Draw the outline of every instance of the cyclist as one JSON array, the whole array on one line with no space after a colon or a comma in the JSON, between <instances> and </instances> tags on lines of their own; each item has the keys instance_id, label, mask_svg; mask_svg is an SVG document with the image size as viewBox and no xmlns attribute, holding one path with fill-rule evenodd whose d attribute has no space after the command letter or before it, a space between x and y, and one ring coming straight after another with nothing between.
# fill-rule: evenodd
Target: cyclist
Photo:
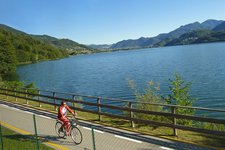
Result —
<instances>
[{"instance_id":1,"label":"cyclist","mask_svg":"<svg viewBox=\"0 0 225 150\"><path fill-rule=\"evenodd\" d=\"M59 105L58 114L58 119L63 122L62 127L61 125L60 131L62 131L65 126L66 128L66 135L69 135L69 120L67 114L67 110L74 116L77 114L75 113L71 110L69 106L67 106L65 101L62 101L60 107Z\"/></svg>"}]
</instances>

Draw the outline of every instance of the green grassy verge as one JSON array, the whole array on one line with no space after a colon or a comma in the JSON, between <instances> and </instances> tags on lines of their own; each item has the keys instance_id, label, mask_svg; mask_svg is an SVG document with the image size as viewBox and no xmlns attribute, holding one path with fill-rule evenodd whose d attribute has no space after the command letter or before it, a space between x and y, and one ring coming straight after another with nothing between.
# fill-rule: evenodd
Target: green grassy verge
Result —
<instances>
[{"instance_id":1,"label":"green grassy verge","mask_svg":"<svg viewBox=\"0 0 225 150\"><path fill-rule=\"evenodd\" d=\"M131 127L131 123L128 121L120 119L115 119L104 116L101 116L101 121L98 120L98 115L95 114L78 111L77 110L78 117L79 119L88 121L104 125L113 127L127 130L137 132L142 134L151 135L156 137L160 137L169 139L179 141L195 144L204 146L221 148L225 148L225 137L209 135L210 134L204 134L193 132L188 131L178 130L178 136L173 136L173 131L171 128L165 127L160 127L148 126L140 124L135 123L135 127L133 128ZM17 99L17 101L16 102L14 97L8 97L7 101L8 101L25 105L38 109L42 109L50 111L54 113L58 113L55 111L54 106L53 106L46 104L42 104L41 108L39 107L39 103L30 101L28 105L26 104L26 100L22 99ZM0 98L6 98L6 96L0 94Z\"/></svg>"},{"instance_id":2,"label":"green grassy verge","mask_svg":"<svg viewBox=\"0 0 225 150\"><path fill-rule=\"evenodd\" d=\"M3 146L4 150L36 150L36 142L34 138L34 136L30 135L22 135L8 129L2 126L1 126ZM43 144L40 144L40 150L54 150L54 149L47 146ZM1 150L1 146L0 144L0 148Z\"/></svg>"}]
</instances>

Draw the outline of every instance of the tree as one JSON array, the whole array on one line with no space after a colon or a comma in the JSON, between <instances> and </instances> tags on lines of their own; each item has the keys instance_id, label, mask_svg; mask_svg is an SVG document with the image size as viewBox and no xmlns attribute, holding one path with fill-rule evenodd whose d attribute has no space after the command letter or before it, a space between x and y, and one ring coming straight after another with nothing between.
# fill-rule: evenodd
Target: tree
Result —
<instances>
[{"instance_id":1,"label":"tree","mask_svg":"<svg viewBox=\"0 0 225 150\"><path fill-rule=\"evenodd\" d=\"M8 73L13 72L15 72L16 66L17 61L16 60L15 50L12 44L1 34L0 35L0 76L3 77Z\"/></svg>"},{"instance_id":2,"label":"tree","mask_svg":"<svg viewBox=\"0 0 225 150\"><path fill-rule=\"evenodd\" d=\"M174 78L175 79L170 79L171 86L170 84L169 88L171 92L172 93L168 95L165 99L167 103L168 104L184 106L192 106L193 104L197 99L192 98L190 95L190 90L191 82L185 83L185 82L181 77L179 74L175 73ZM176 113L179 114L189 115L193 115L195 111L194 109L178 108L177 110L176 108ZM186 120L179 120L178 123L185 124L191 124L191 122Z\"/></svg>"},{"instance_id":3,"label":"tree","mask_svg":"<svg viewBox=\"0 0 225 150\"><path fill-rule=\"evenodd\" d=\"M152 81L148 82L148 86L140 93L137 89L135 85L133 80L130 80L129 82L129 86L133 89L135 97L136 97L137 101L139 101L142 103L138 103L133 107L143 110L155 111L159 112L163 110L162 106L158 105L153 105L150 103L162 103L162 97L157 93L160 89L159 85ZM141 119L148 120L160 121L164 120L164 118L160 116L137 113L134 113L134 117ZM155 128L156 128L156 126L152 126Z\"/></svg>"}]
</instances>

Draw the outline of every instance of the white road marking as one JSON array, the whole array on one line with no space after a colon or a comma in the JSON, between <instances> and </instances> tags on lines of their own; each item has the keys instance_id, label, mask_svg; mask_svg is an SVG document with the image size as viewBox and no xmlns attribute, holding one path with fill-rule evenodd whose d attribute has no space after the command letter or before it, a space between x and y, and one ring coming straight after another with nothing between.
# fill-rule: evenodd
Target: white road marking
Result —
<instances>
[{"instance_id":1,"label":"white road marking","mask_svg":"<svg viewBox=\"0 0 225 150\"><path fill-rule=\"evenodd\" d=\"M121 136L115 135L115 137L127 140L138 143L142 143L142 141L137 140L125 137Z\"/></svg>"},{"instance_id":2,"label":"white road marking","mask_svg":"<svg viewBox=\"0 0 225 150\"><path fill-rule=\"evenodd\" d=\"M104 132L94 129L94 131L99 133L103 134Z\"/></svg>"},{"instance_id":3,"label":"white road marking","mask_svg":"<svg viewBox=\"0 0 225 150\"><path fill-rule=\"evenodd\" d=\"M92 130L90 128L84 127L83 128L87 130Z\"/></svg>"},{"instance_id":4,"label":"white road marking","mask_svg":"<svg viewBox=\"0 0 225 150\"><path fill-rule=\"evenodd\" d=\"M36 115L44 118L51 119L52 121L52 118L42 115Z\"/></svg>"},{"instance_id":5,"label":"white road marking","mask_svg":"<svg viewBox=\"0 0 225 150\"><path fill-rule=\"evenodd\" d=\"M160 148L166 150L174 150L174 149L166 147L161 146Z\"/></svg>"},{"instance_id":6,"label":"white road marking","mask_svg":"<svg viewBox=\"0 0 225 150\"><path fill-rule=\"evenodd\" d=\"M21 110L13 107L11 107L9 108L15 110L19 111Z\"/></svg>"},{"instance_id":7,"label":"white road marking","mask_svg":"<svg viewBox=\"0 0 225 150\"><path fill-rule=\"evenodd\" d=\"M3 104L1 104L1 105L9 108L13 110L20 111L27 113L33 114L33 113L26 111L21 110L17 108L11 107L7 105Z\"/></svg>"},{"instance_id":8,"label":"white road marking","mask_svg":"<svg viewBox=\"0 0 225 150\"><path fill-rule=\"evenodd\" d=\"M31 114L35 114L27 111L25 111L21 110L17 108L12 107L2 104L1 105L9 108L13 110L20 111Z\"/></svg>"},{"instance_id":9,"label":"white road marking","mask_svg":"<svg viewBox=\"0 0 225 150\"><path fill-rule=\"evenodd\" d=\"M104 132L94 129L94 131L99 133L103 134ZM87 130L91 130L91 128L86 127L82 127Z\"/></svg>"},{"instance_id":10,"label":"white road marking","mask_svg":"<svg viewBox=\"0 0 225 150\"><path fill-rule=\"evenodd\" d=\"M34 113L28 111L24 111L20 109L12 107L9 106L4 104L0 104L1 106L10 107L10 109L11 109L24 112L25 113L32 114L32 115L36 113ZM42 115L38 115L36 114L38 116L49 119L53 119L52 118ZM50 114L49 112L48 114Z\"/></svg>"},{"instance_id":11,"label":"white road marking","mask_svg":"<svg viewBox=\"0 0 225 150\"><path fill-rule=\"evenodd\" d=\"M0 105L5 107L9 107L9 106L4 104L0 104Z\"/></svg>"},{"instance_id":12,"label":"white road marking","mask_svg":"<svg viewBox=\"0 0 225 150\"><path fill-rule=\"evenodd\" d=\"M29 111L23 111L24 112L29 114L32 114L33 115L35 113L29 112ZM22 111L22 110L21 110Z\"/></svg>"}]
</instances>

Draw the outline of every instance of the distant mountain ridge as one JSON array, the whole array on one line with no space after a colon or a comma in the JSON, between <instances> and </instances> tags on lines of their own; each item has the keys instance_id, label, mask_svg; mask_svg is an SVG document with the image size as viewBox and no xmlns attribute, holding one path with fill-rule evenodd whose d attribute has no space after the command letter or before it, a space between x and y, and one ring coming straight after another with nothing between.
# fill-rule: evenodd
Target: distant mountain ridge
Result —
<instances>
[{"instance_id":1,"label":"distant mountain ridge","mask_svg":"<svg viewBox=\"0 0 225 150\"><path fill-rule=\"evenodd\" d=\"M225 30L225 21L223 21L223 22L214 28L213 31L220 31Z\"/></svg>"},{"instance_id":2,"label":"distant mountain ridge","mask_svg":"<svg viewBox=\"0 0 225 150\"><path fill-rule=\"evenodd\" d=\"M31 35L32 37L41 41L42 42L53 46L67 51L70 53L76 54L87 53L93 53L91 52L95 50L94 49L89 47L85 45L83 45L69 39L57 39L57 38L46 35Z\"/></svg>"},{"instance_id":3,"label":"distant mountain ridge","mask_svg":"<svg viewBox=\"0 0 225 150\"><path fill-rule=\"evenodd\" d=\"M5 65L5 70L1 72L0 70L0 74L4 74L7 72L11 72L6 68L11 68L10 66L14 66L18 64L28 63L41 61L44 60L52 60L66 57L68 56L68 52L55 47L48 44L42 43L41 41L31 37L31 36L25 33L7 26L5 25L0 25L0 64L1 67ZM12 71L13 70L14 70L15 67L12 67ZM9 67L6 66L8 65Z\"/></svg>"},{"instance_id":4,"label":"distant mountain ridge","mask_svg":"<svg viewBox=\"0 0 225 150\"><path fill-rule=\"evenodd\" d=\"M96 50L68 39L59 39L46 35L31 35L8 26L0 23L0 81L8 79L11 74L16 72L16 66L19 64L25 64L38 62L46 60L52 60L64 58L74 54L86 54L88 53L99 52Z\"/></svg>"},{"instance_id":5,"label":"distant mountain ridge","mask_svg":"<svg viewBox=\"0 0 225 150\"><path fill-rule=\"evenodd\" d=\"M142 37L138 39L132 39L120 41L116 43L111 45L108 49L112 50L127 49L146 48L159 46L163 46L163 45L169 41L171 41L180 37L181 35L195 31L202 30L212 30L219 25L225 22L221 20L217 20L209 19L201 23L197 22L192 23L181 26L178 28L168 33L166 33L160 34L154 37ZM223 28L225 28L224 27L220 27ZM225 24L223 25L225 26ZM163 42L164 44L162 44Z\"/></svg>"},{"instance_id":6,"label":"distant mountain ridge","mask_svg":"<svg viewBox=\"0 0 225 150\"><path fill-rule=\"evenodd\" d=\"M212 30L213 29L217 26L224 22L223 20L216 20L211 19L207 20L200 24L205 27L209 30Z\"/></svg>"},{"instance_id":7,"label":"distant mountain ridge","mask_svg":"<svg viewBox=\"0 0 225 150\"><path fill-rule=\"evenodd\" d=\"M99 50L94 49L84 45L78 43L68 39L57 39L57 38L46 35L31 35L13 28L6 25L0 24L0 67L0 76L1 78L1 74L5 74L6 73L11 71L9 70L15 70L15 66L19 64L23 64L37 62L45 60L53 60L68 57L69 55L84 54L99 52ZM7 69L10 68L12 69Z\"/></svg>"},{"instance_id":8,"label":"distant mountain ridge","mask_svg":"<svg viewBox=\"0 0 225 150\"><path fill-rule=\"evenodd\" d=\"M134 40L126 40L120 41L114 44L109 48L111 49L126 49L141 48L145 48L155 46L153 45L159 42L168 38L173 39L180 37L183 34L197 30L211 30L223 22L222 20L214 20L210 19L208 20L207 20L202 23L196 22L185 25L178 28L168 33L160 34L158 36L149 38L142 38L144 37Z\"/></svg>"},{"instance_id":9,"label":"distant mountain ridge","mask_svg":"<svg viewBox=\"0 0 225 150\"><path fill-rule=\"evenodd\" d=\"M0 24L0 28L5 30L11 32L18 34L26 34L26 33L21 31L8 26L3 24Z\"/></svg>"},{"instance_id":10,"label":"distant mountain ridge","mask_svg":"<svg viewBox=\"0 0 225 150\"><path fill-rule=\"evenodd\" d=\"M74 41L67 39L60 39L46 35L34 35L28 34L19 30L13 28L3 24L0 24L0 29L3 29L10 32L17 34L19 34L31 37L35 39L40 41L45 44L48 44L57 48L68 51L70 53L75 54L88 53L92 53L93 50L94 52L94 49L89 47L85 45L80 44Z\"/></svg>"},{"instance_id":11,"label":"distant mountain ridge","mask_svg":"<svg viewBox=\"0 0 225 150\"><path fill-rule=\"evenodd\" d=\"M183 34L179 37L174 39L170 39L170 38L163 40L158 43L154 45L154 47L169 46L181 45L196 44L203 43L220 42L225 42L225 28L224 23L222 23L220 24L214 28L210 30L204 29L206 30L194 30L194 31Z\"/></svg>"}]
</instances>

